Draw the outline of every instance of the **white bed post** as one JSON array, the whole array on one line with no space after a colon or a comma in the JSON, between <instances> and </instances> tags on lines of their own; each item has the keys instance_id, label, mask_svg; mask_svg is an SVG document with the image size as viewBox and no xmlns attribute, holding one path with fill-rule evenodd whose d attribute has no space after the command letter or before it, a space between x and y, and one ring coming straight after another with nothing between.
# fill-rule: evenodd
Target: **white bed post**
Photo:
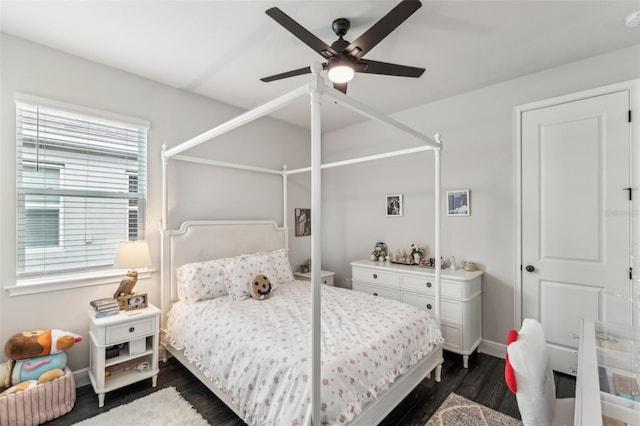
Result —
<instances>
[{"instance_id":1,"label":"white bed post","mask_svg":"<svg viewBox=\"0 0 640 426\"><path fill-rule=\"evenodd\" d=\"M161 259L161 290L160 294L161 302L161 328L164 329L166 324L166 315L171 303L171 285L170 287L171 272L169 262L169 258L167 254L168 248L168 226L167 222L168 218L168 164L169 160L166 156L166 144L163 144L161 153L162 165L162 213L161 224L161 245L160 249Z\"/></svg>"},{"instance_id":2,"label":"white bed post","mask_svg":"<svg viewBox=\"0 0 640 426\"><path fill-rule=\"evenodd\" d=\"M440 134L436 133L434 137L437 143L440 144L440 147L434 149L434 182L435 214L435 256L436 260L435 271L435 280L436 284L435 291L435 314L437 323L440 328L441 304L441 252L440 241L441 237L440 233L441 227L441 174L440 170L441 162L441 145Z\"/></svg>"},{"instance_id":3,"label":"white bed post","mask_svg":"<svg viewBox=\"0 0 640 426\"><path fill-rule=\"evenodd\" d=\"M313 75L309 78L309 87L311 107L311 210L312 214L311 227L311 256L312 316L312 404L312 424L320 426L321 386L321 284L320 278L322 241L321 243L321 121L321 100L324 81L320 74L322 67L316 61L311 67Z\"/></svg>"},{"instance_id":4,"label":"white bed post","mask_svg":"<svg viewBox=\"0 0 640 426\"><path fill-rule=\"evenodd\" d=\"M288 248L288 213L287 215L288 209L288 180L287 165L283 165L282 169L283 187L282 193L283 195L283 203L282 226L285 231L285 247Z\"/></svg>"}]
</instances>

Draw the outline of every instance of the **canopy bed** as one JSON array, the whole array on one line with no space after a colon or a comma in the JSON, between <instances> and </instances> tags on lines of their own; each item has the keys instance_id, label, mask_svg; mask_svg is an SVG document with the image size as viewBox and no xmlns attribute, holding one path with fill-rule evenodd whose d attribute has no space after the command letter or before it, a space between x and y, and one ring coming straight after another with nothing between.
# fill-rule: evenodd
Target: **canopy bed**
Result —
<instances>
[{"instance_id":1,"label":"canopy bed","mask_svg":"<svg viewBox=\"0 0 640 426\"><path fill-rule=\"evenodd\" d=\"M425 377L435 370L436 381L440 381L443 343L439 328L440 310L440 135L434 140L372 109L324 83L321 64L315 63L308 84L300 87L170 149L163 147L161 285L162 330L166 349L181 362L242 418L250 424L338 424L345 423L366 425L377 424ZM351 299L350 290L322 287L320 278L321 252L321 169L433 150L434 155L435 233L435 319L415 308L397 302L360 294ZM282 227L272 221L187 221L177 229L168 229L168 168L170 160L192 162L282 176L283 202ZM262 117L308 94L311 98L311 166L294 170L275 170L181 155L184 151ZM384 123L424 142L423 146L325 164L321 164L321 129L320 104L324 96L367 117ZM311 226L311 285L294 281L288 261L287 178L291 174L311 172L311 206L314 216ZM269 301L234 299L233 285L228 288L230 277L240 277L258 263L270 271L278 287ZM239 325L234 316L242 306L244 319L251 314L257 323L266 318L283 327L272 336L261 328L257 338L245 338L260 327ZM386 321L380 333L357 327L356 323L368 323L360 315L392 309L399 321ZM208 277L223 277L229 294L219 284L219 291L202 281L203 272ZM263 366L296 357L296 364L273 365L273 376L264 376ZM265 382L286 383L286 389L256 388ZM280 347L273 343L284 334L293 339ZM384 370L382 364L395 355L398 361ZM232 341L243 341L242 349L231 348ZM296 311L292 317L279 317L283 311ZM331 308L343 302L348 304L332 312ZM349 364L355 364L357 372L348 372ZM197 347L196 340L207 341L204 347ZM230 382L235 376L243 376L238 382ZM294 406L303 413L288 412ZM212 344L221 344L223 349L213 349ZM351 381L343 386L337 384L342 380ZM340 394L336 401L328 394ZM212 334L203 337L205 328ZM381 370L380 378L372 373ZM274 411L281 416L273 420Z\"/></svg>"}]
</instances>

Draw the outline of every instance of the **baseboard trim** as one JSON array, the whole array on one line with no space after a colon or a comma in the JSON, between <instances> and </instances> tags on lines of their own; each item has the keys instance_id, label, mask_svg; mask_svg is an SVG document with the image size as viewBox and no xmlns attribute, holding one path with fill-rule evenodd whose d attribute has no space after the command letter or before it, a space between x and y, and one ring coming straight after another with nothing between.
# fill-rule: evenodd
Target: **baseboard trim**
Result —
<instances>
[{"instance_id":1,"label":"baseboard trim","mask_svg":"<svg viewBox=\"0 0 640 426\"><path fill-rule=\"evenodd\" d=\"M88 367L83 369L77 370L73 372L76 386L76 388L82 387L90 384L89 371Z\"/></svg>"},{"instance_id":2,"label":"baseboard trim","mask_svg":"<svg viewBox=\"0 0 640 426\"><path fill-rule=\"evenodd\" d=\"M485 340L483 339L481 343L478 348L478 352L483 353L500 358L504 359L506 354L506 344Z\"/></svg>"}]
</instances>

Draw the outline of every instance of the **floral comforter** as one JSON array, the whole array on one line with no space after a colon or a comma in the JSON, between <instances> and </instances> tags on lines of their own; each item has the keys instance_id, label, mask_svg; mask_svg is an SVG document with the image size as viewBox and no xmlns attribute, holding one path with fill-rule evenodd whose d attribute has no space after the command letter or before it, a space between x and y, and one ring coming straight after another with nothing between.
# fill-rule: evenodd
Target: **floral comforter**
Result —
<instances>
[{"instance_id":1,"label":"floral comforter","mask_svg":"<svg viewBox=\"0 0 640 426\"><path fill-rule=\"evenodd\" d=\"M269 299L233 301L226 296L194 303L177 302L171 309L168 319L168 339L175 348L184 350L190 362L196 363L206 376L239 407L244 420L251 425L310 425L311 407L311 294L309 281L296 281L280 286ZM322 344L321 364L322 386L321 401L322 424L334 425L347 424L370 401L386 390L396 377L406 372L443 340L439 329L427 313L409 305L340 288L322 286Z\"/></svg>"}]
</instances>

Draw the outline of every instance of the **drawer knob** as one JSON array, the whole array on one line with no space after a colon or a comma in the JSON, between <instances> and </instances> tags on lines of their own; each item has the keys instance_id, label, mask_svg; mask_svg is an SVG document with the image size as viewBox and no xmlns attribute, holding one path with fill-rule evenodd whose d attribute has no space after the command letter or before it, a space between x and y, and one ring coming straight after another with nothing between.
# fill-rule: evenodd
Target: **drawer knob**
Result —
<instances>
[{"instance_id":1,"label":"drawer knob","mask_svg":"<svg viewBox=\"0 0 640 426\"><path fill-rule=\"evenodd\" d=\"M374 292L373 294L374 296L378 296L377 292Z\"/></svg>"},{"instance_id":2,"label":"drawer knob","mask_svg":"<svg viewBox=\"0 0 640 426\"><path fill-rule=\"evenodd\" d=\"M374 273L373 276L374 279L377 279L378 275L377 277L377 274Z\"/></svg>"},{"instance_id":3,"label":"drawer knob","mask_svg":"<svg viewBox=\"0 0 640 426\"><path fill-rule=\"evenodd\" d=\"M432 309L432 305L430 304L428 304L426 305L427 309L431 310Z\"/></svg>"},{"instance_id":4,"label":"drawer knob","mask_svg":"<svg viewBox=\"0 0 640 426\"><path fill-rule=\"evenodd\" d=\"M427 282L426 285L426 287L430 288L432 287L432 283L431 282Z\"/></svg>"},{"instance_id":5,"label":"drawer knob","mask_svg":"<svg viewBox=\"0 0 640 426\"><path fill-rule=\"evenodd\" d=\"M130 327L128 331L131 333L135 331L135 327Z\"/></svg>"}]
</instances>

